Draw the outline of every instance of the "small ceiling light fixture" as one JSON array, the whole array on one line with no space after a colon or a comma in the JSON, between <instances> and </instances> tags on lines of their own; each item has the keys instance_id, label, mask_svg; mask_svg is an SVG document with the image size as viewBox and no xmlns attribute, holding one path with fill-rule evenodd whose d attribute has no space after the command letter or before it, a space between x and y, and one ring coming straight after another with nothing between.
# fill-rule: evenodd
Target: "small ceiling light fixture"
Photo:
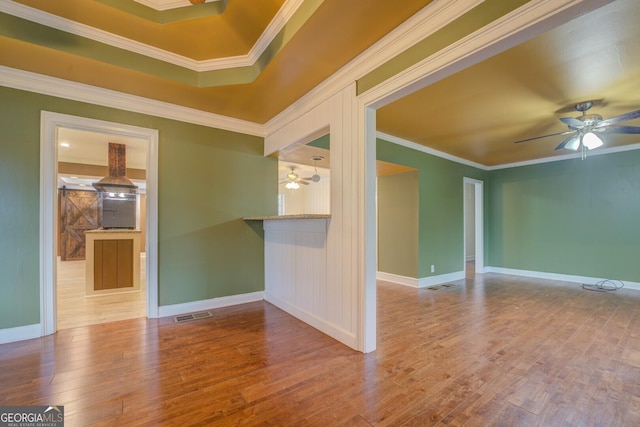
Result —
<instances>
[{"instance_id":1,"label":"small ceiling light fixture","mask_svg":"<svg viewBox=\"0 0 640 427\"><path fill-rule=\"evenodd\" d=\"M595 133L591 132L587 132L582 138L582 142L585 147L591 150L599 147L603 145L604 144L601 138L598 137Z\"/></svg>"},{"instance_id":2,"label":"small ceiling light fixture","mask_svg":"<svg viewBox=\"0 0 640 427\"><path fill-rule=\"evenodd\" d=\"M314 162L314 171L315 173L309 178L312 182L316 183L320 181L320 176L317 172L317 162L320 161L324 160L324 156L312 156L311 158Z\"/></svg>"},{"instance_id":3,"label":"small ceiling light fixture","mask_svg":"<svg viewBox=\"0 0 640 427\"><path fill-rule=\"evenodd\" d=\"M287 189L295 190L300 188L300 184L307 185L309 184L295 172L296 166L290 166L290 172L286 176L284 180L279 183L284 184Z\"/></svg>"},{"instance_id":4,"label":"small ceiling light fixture","mask_svg":"<svg viewBox=\"0 0 640 427\"><path fill-rule=\"evenodd\" d=\"M62 142L59 144L61 147L68 148L72 145L70 143L66 142Z\"/></svg>"},{"instance_id":5,"label":"small ceiling light fixture","mask_svg":"<svg viewBox=\"0 0 640 427\"><path fill-rule=\"evenodd\" d=\"M601 138L594 133L589 131L584 134L580 133L565 140L560 148L562 148L573 151L576 151L580 148L582 148L582 159L585 159L587 156L587 150L595 149L601 147L604 143Z\"/></svg>"},{"instance_id":6,"label":"small ceiling light fixture","mask_svg":"<svg viewBox=\"0 0 640 427\"><path fill-rule=\"evenodd\" d=\"M300 187L300 185L298 183L294 182L287 182L285 186L288 189L292 190L299 189Z\"/></svg>"}]
</instances>

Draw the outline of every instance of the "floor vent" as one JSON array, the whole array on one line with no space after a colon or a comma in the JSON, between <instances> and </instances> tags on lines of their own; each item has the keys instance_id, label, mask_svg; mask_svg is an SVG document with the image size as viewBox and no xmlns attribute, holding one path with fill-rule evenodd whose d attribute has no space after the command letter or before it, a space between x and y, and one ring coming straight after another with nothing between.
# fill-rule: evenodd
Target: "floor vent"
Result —
<instances>
[{"instance_id":1,"label":"floor vent","mask_svg":"<svg viewBox=\"0 0 640 427\"><path fill-rule=\"evenodd\" d=\"M207 311L205 312L201 312L186 314L175 316L175 322L184 322L196 320L204 318L211 317L211 313Z\"/></svg>"},{"instance_id":2,"label":"floor vent","mask_svg":"<svg viewBox=\"0 0 640 427\"><path fill-rule=\"evenodd\" d=\"M432 290L437 290L445 288L450 288L456 286L453 284L443 284L441 285L437 285L429 287L428 287L425 289Z\"/></svg>"}]
</instances>

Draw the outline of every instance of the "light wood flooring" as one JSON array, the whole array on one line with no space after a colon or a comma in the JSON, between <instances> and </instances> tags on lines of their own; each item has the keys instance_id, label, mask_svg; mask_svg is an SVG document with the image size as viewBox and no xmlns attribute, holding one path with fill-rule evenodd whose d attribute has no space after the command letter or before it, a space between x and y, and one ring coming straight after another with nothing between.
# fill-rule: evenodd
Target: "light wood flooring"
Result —
<instances>
[{"instance_id":1,"label":"light wood flooring","mask_svg":"<svg viewBox=\"0 0 640 427\"><path fill-rule=\"evenodd\" d=\"M259 302L212 311L213 317L185 323L176 323L170 318L152 320L138 319L63 330L50 337L0 345L0 405L64 405L67 425L186 426L274 425L279 426L418 426L441 425L500 426L640 426L640 292L623 289L610 294L585 291L576 284L485 274L437 290L417 289L378 282L378 350L367 355L353 351L267 303Z\"/></svg>"},{"instance_id":2,"label":"light wood flooring","mask_svg":"<svg viewBox=\"0 0 640 427\"><path fill-rule=\"evenodd\" d=\"M146 256L142 252L140 270L141 274L140 285L140 291L108 295L86 296L85 286L86 282L85 269L85 261L62 261L58 257L57 268L56 290L57 312L57 326L58 330L135 318L146 317Z\"/></svg>"}]
</instances>

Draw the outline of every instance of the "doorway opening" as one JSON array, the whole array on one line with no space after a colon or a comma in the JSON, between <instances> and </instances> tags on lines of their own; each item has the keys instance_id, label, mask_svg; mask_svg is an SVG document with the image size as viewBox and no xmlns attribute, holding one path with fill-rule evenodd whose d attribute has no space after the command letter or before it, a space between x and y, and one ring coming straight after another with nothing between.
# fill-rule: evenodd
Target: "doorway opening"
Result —
<instances>
[{"instance_id":1,"label":"doorway opening","mask_svg":"<svg viewBox=\"0 0 640 427\"><path fill-rule=\"evenodd\" d=\"M137 140L146 164L145 191L145 207L138 203L136 226L144 229L144 240L145 256L141 258L143 262L142 269L146 284L146 292L142 302L140 312L151 318L158 317L157 246L157 160L158 132L156 130L49 112L41 112L41 164L40 223L40 300L42 335L52 334L60 327L73 327L73 325L58 324L58 254L61 249L61 238L58 232L61 213L58 195L59 182L65 174L59 175L59 169L63 172L70 165L59 166L59 153L65 147L60 147L66 132L74 132L82 134L85 138L78 144L88 148L87 135L95 134L115 139ZM98 317L87 321L91 323L100 323L117 319ZM91 200L85 199L86 213L91 211ZM84 218L80 223L90 222L91 213ZM79 263L74 274L82 276L77 270L82 268ZM101 295L93 298L103 298L107 296ZM71 241L71 251L73 255L73 245ZM77 193L86 197L86 193ZM75 212L81 214L82 209ZM112 305L107 311L112 310Z\"/></svg>"},{"instance_id":2,"label":"doorway opening","mask_svg":"<svg viewBox=\"0 0 640 427\"><path fill-rule=\"evenodd\" d=\"M475 274L484 272L484 254L483 197L483 182L479 180L468 178L463 178L464 192L464 256L465 276L472 278Z\"/></svg>"},{"instance_id":3,"label":"doorway opening","mask_svg":"<svg viewBox=\"0 0 640 427\"><path fill-rule=\"evenodd\" d=\"M135 318L146 317L146 199L147 141L143 139L90 131L59 127L56 142L58 149L58 173L57 188L58 210L56 290L57 330ZM97 270L93 267L98 260L93 245L104 242L98 237L111 236L116 229L100 234L102 227L108 228L117 211L112 212L111 206L136 207L120 217L127 220L126 229L139 242L134 255L132 246L127 262L112 262L111 253L98 253L109 264L109 268ZM129 194L129 202L116 197L103 197L108 193L100 192L92 185L110 174L109 164L119 159L110 159L112 143L122 148L121 162L127 178L137 187L134 194ZM94 290L95 285L99 285L100 291Z\"/></svg>"}]
</instances>

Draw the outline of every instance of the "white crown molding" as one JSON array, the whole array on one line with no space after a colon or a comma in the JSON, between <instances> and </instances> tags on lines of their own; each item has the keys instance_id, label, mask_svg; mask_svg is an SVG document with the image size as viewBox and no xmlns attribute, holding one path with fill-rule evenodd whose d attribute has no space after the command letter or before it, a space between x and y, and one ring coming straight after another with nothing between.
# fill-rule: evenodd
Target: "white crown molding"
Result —
<instances>
[{"instance_id":1,"label":"white crown molding","mask_svg":"<svg viewBox=\"0 0 640 427\"><path fill-rule=\"evenodd\" d=\"M302 3L304 0L287 0L276 14L256 43L247 54L233 57L204 60L199 61L142 43L138 42L64 18L8 0L0 1L0 11L30 21L102 43L198 72L203 72L253 66L262 54Z\"/></svg>"},{"instance_id":2,"label":"white crown molding","mask_svg":"<svg viewBox=\"0 0 640 427\"><path fill-rule=\"evenodd\" d=\"M442 152L411 141L381 132L377 132L376 136L381 139L411 149L422 152L461 164L487 171L506 169L532 165L542 164L581 158L580 152L563 155L511 163L493 166L488 166ZM588 157L636 150L640 149L640 143L622 146L598 149L594 151L589 151Z\"/></svg>"},{"instance_id":3,"label":"white crown molding","mask_svg":"<svg viewBox=\"0 0 640 427\"><path fill-rule=\"evenodd\" d=\"M480 0L465 1L435 0L409 18L372 46L347 64L267 123L267 135L273 134L292 120L302 116L334 95L347 87L360 78L420 41L444 27L452 21L484 1Z\"/></svg>"},{"instance_id":4,"label":"white crown molding","mask_svg":"<svg viewBox=\"0 0 640 427\"><path fill-rule=\"evenodd\" d=\"M380 99L385 93L383 104L377 105L372 101L371 105L379 107L458 71L556 26L577 14L602 6L613 0L533 0L532 1L424 60L383 82L359 97L373 100ZM482 2L446 1L436 0L430 4L304 96L266 124L266 134L271 135L287 124L305 114L359 78L436 31ZM484 170L515 166L509 165L491 167L433 150L412 142L395 138L393 142L434 155ZM571 155L541 159L533 161L542 163L576 157Z\"/></svg>"},{"instance_id":5,"label":"white crown molding","mask_svg":"<svg viewBox=\"0 0 640 427\"><path fill-rule=\"evenodd\" d=\"M579 150L578 153L574 153L563 155L532 160L499 165L487 167L487 170L498 170L519 167L540 164L582 158ZM589 151L585 160L586 161L590 157L621 152L637 150L640 149L640 143L608 148L600 148L594 151Z\"/></svg>"},{"instance_id":6,"label":"white crown molding","mask_svg":"<svg viewBox=\"0 0 640 427\"><path fill-rule=\"evenodd\" d=\"M173 104L79 83L2 66L0 66L0 85L56 97L144 114L220 129L256 136L264 137L264 125L206 112Z\"/></svg>"},{"instance_id":7,"label":"white crown molding","mask_svg":"<svg viewBox=\"0 0 640 427\"><path fill-rule=\"evenodd\" d=\"M286 0L285 2L252 48L247 56L250 63L252 65L256 62L287 23L302 4L304 0Z\"/></svg>"},{"instance_id":8,"label":"white crown molding","mask_svg":"<svg viewBox=\"0 0 640 427\"><path fill-rule=\"evenodd\" d=\"M596 8L613 0L530 0L528 3L481 28L447 47L398 73L361 95L364 103L370 107L379 108L407 95L471 66L548 30L586 11Z\"/></svg>"},{"instance_id":9,"label":"white crown molding","mask_svg":"<svg viewBox=\"0 0 640 427\"><path fill-rule=\"evenodd\" d=\"M474 162L437 150L425 146L402 138L380 132L376 133L377 138L418 151L461 164L484 170L489 170L489 168L485 165Z\"/></svg>"}]
</instances>

